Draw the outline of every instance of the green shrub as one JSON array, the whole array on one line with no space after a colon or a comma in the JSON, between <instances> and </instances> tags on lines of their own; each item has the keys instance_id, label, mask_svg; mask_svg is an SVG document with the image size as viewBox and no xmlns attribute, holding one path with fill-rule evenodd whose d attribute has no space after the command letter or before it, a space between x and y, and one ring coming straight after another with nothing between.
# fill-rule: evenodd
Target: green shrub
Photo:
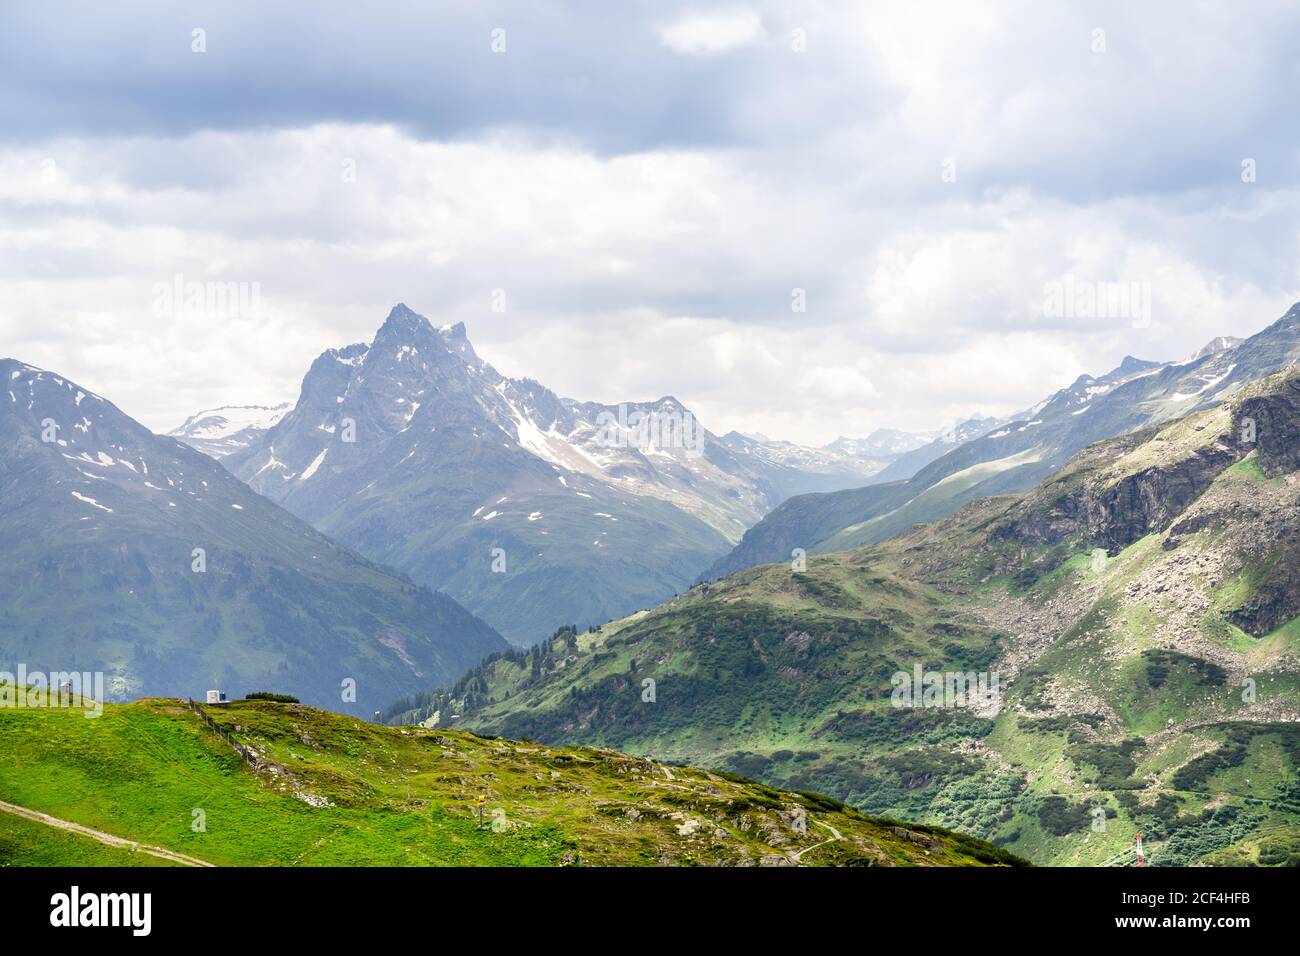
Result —
<instances>
[{"instance_id":1,"label":"green shrub","mask_svg":"<svg viewBox=\"0 0 1300 956\"><path fill-rule=\"evenodd\" d=\"M1090 825L1091 817L1087 807L1080 804L1072 804L1063 796L1048 796L1041 799L1038 808L1038 816L1040 824L1045 831L1056 836L1062 836L1085 829Z\"/></svg>"},{"instance_id":2,"label":"green shrub","mask_svg":"<svg viewBox=\"0 0 1300 956\"><path fill-rule=\"evenodd\" d=\"M246 695L246 700L256 700L296 704L300 702L298 698L290 695L272 692L255 692Z\"/></svg>"}]
</instances>

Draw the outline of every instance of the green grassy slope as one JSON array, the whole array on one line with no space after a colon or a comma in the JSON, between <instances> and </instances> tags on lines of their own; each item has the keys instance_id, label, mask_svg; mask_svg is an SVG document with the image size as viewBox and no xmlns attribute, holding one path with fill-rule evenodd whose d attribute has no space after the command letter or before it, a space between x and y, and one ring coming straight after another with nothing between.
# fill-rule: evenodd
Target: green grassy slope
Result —
<instances>
[{"instance_id":1,"label":"green grassy slope","mask_svg":"<svg viewBox=\"0 0 1300 956\"><path fill-rule=\"evenodd\" d=\"M1300 827L1282 827L1262 833L1255 834L1227 848L1215 852L1204 858L1203 863L1210 866L1249 866L1300 867Z\"/></svg>"},{"instance_id":2,"label":"green grassy slope","mask_svg":"<svg viewBox=\"0 0 1300 956\"><path fill-rule=\"evenodd\" d=\"M959 505L971 500L998 475L1035 466L1042 460L1044 449L1035 447L1003 459L980 462L949 475L925 489L898 508L865 521L848 526L817 544L813 551L828 553L854 548L903 533L912 525L937 519L953 512Z\"/></svg>"},{"instance_id":3,"label":"green grassy slope","mask_svg":"<svg viewBox=\"0 0 1300 956\"><path fill-rule=\"evenodd\" d=\"M100 866L114 867L125 866L166 866L175 865L165 860L139 852L105 845L87 837L57 829L7 813L0 812L0 866L75 866L79 867Z\"/></svg>"},{"instance_id":4,"label":"green grassy slope","mask_svg":"<svg viewBox=\"0 0 1300 956\"><path fill-rule=\"evenodd\" d=\"M452 731L388 728L297 705L246 701L207 711L236 741L258 753L257 771L179 700L144 699L128 705L110 705L98 720L69 709L0 709L0 800L221 865L782 865L975 865L1016 863L1015 858L991 845L943 830L870 818L824 797L781 791L726 775L662 764L606 750L555 748ZM122 855L56 830L48 840L0 813L0 862L24 864L95 864L120 862ZM475 806L484 797L484 826L479 826Z\"/></svg>"}]
</instances>

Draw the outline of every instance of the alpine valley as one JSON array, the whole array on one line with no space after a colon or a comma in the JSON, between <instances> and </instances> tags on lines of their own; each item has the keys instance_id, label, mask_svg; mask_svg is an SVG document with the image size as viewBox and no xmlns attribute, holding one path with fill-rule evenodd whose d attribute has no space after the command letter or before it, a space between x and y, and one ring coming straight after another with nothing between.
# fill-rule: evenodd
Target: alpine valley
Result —
<instances>
[{"instance_id":1,"label":"alpine valley","mask_svg":"<svg viewBox=\"0 0 1300 956\"><path fill-rule=\"evenodd\" d=\"M1084 864L1130 863L1138 831L1154 864L1295 864L1300 850L1300 305L1250 339L1217 339L1182 363L1127 359L1105 376L1084 377L1023 413L921 434L886 429L813 448L735 432L715 437L674 397L612 405L561 398L534 381L504 377L476 355L461 324L439 327L399 304L370 342L327 351L312 364L294 405L214 407L161 437L67 377L10 359L0 361L7 400L0 403L0 653L32 670L106 672L109 702L102 725L53 711L0 721L17 769L5 792L85 826L120 822L130 835L155 832L159 801L129 786L98 807L64 806L39 780L83 771L44 744L51 735L143 782L179 759L216 776L193 783L306 826L274 846L236 834L196 845L178 829L165 852L221 862L392 862L411 850L405 838L334 845L341 826L430 828L425 862ZM64 852L40 843L30 818L0 820L0 849L12 859L127 861L73 840ZM463 805L482 779L511 810L510 845L480 841ZM207 687L272 693L208 715L178 700ZM388 730L355 722L382 707ZM411 780L379 769L400 760ZM253 834L262 814L235 818Z\"/></svg>"},{"instance_id":2,"label":"alpine valley","mask_svg":"<svg viewBox=\"0 0 1300 956\"><path fill-rule=\"evenodd\" d=\"M861 511L807 508L807 533L780 541L779 561L703 582L661 605L588 630L565 628L535 648L496 655L450 687L394 703L391 723L460 727L553 743L606 746L741 773L772 785L823 792L868 812L939 824L992 841L1041 865L1132 863L1134 833L1145 834L1149 861L1156 864L1300 862L1300 365L1299 305L1258 335L1240 342L1221 341L1183 363L1159 365L1130 361L1102 379L1085 378L1045 403L927 465L903 492L885 486L802 499L871 501L885 493L904 514L872 527ZM951 701L977 674L991 677L998 692ZM791 561L790 541L818 544ZM795 499L765 519L794 511Z\"/></svg>"}]
</instances>

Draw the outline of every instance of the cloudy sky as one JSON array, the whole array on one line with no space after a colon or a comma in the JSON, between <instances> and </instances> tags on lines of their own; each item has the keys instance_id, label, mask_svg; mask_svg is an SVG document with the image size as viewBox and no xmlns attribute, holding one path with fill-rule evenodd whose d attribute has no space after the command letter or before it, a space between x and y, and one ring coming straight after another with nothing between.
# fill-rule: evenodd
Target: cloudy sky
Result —
<instances>
[{"instance_id":1,"label":"cloudy sky","mask_svg":"<svg viewBox=\"0 0 1300 956\"><path fill-rule=\"evenodd\" d=\"M48 0L0 7L0 354L61 371L159 431L206 406L291 400L310 361L324 348L367 339L398 300L440 323L464 320L477 350L507 374L533 377L566 396L611 402L677 395L716 433L735 428L814 444L884 426L926 429L975 412L1010 413L1125 356L1179 359L1218 334L1252 334L1300 299L1297 89L1300 74L1300 9L1290 2L1049 3L416 3L115 3L109 8ZM1053 314L1045 292L1072 286L1149 291L1150 314ZM245 302L188 309L161 296L175 281L243 285Z\"/></svg>"}]
</instances>

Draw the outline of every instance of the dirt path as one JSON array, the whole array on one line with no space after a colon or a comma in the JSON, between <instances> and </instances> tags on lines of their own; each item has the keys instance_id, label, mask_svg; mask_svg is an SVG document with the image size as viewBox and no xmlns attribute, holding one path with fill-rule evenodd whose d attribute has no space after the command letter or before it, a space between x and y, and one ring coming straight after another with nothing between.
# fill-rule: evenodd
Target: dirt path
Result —
<instances>
[{"instance_id":1,"label":"dirt path","mask_svg":"<svg viewBox=\"0 0 1300 956\"><path fill-rule=\"evenodd\" d=\"M142 852L158 858L193 867L211 867L215 865L205 861L156 846L149 846L119 837L16 805L0 800L0 810L36 822L91 838L110 846Z\"/></svg>"},{"instance_id":2,"label":"dirt path","mask_svg":"<svg viewBox=\"0 0 1300 956\"><path fill-rule=\"evenodd\" d=\"M813 821L815 825L823 827L832 833L832 837L828 839L803 849L794 854L794 859L797 863L801 861L804 854L823 845L841 840L844 840L842 834L835 828L829 824L818 821Z\"/></svg>"}]
</instances>

